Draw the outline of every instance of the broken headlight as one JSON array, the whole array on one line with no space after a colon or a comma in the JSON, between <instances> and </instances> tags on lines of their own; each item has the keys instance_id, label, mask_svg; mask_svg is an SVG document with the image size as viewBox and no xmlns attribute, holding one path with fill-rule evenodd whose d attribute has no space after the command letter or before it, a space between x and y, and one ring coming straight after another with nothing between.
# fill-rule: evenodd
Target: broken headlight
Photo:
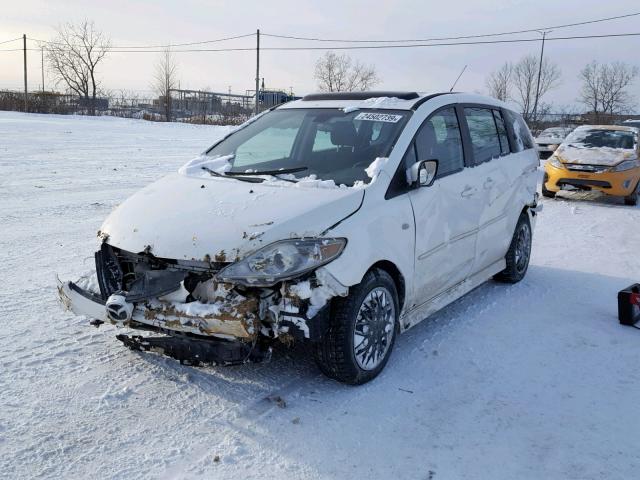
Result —
<instances>
[{"instance_id":1,"label":"broken headlight","mask_svg":"<svg viewBox=\"0 0 640 480\"><path fill-rule=\"evenodd\" d=\"M230 265L219 272L218 277L225 282L238 283L249 286L271 286L280 281L294 278L311 271L337 258L343 250L346 244L346 238L322 238L320 239L295 239L279 241L266 246L241 260Z\"/></svg>"}]
</instances>

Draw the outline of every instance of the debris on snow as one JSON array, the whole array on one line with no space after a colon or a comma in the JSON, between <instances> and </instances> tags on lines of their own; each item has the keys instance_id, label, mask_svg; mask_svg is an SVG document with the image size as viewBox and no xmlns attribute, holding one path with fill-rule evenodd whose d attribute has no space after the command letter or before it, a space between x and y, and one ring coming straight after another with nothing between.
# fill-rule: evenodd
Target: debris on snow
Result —
<instances>
[{"instance_id":1,"label":"debris on snow","mask_svg":"<svg viewBox=\"0 0 640 480\"><path fill-rule=\"evenodd\" d=\"M274 396L267 397L267 401L275 403L279 408L286 408L287 404L285 400L285 399L278 395Z\"/></svg>"}]
</instances>

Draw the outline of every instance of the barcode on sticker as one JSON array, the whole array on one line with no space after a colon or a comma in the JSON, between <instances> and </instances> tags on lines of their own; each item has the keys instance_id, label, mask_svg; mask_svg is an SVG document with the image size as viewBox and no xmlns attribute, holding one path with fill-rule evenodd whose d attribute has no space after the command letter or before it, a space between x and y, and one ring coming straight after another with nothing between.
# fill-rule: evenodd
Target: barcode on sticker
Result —
<instances>
[{"instance_id":1,"label":"barcode on sticker","mask_svg":"<svg viewBox=\"0 0 640 480\"><path fill-rule=\"evenodd\" d=\"M362 112L357 115L354 119L355 120L374 121L392 123L396 123L403 117L400 115L391 114L368 112Z\"/></svg>"}]
</instances>

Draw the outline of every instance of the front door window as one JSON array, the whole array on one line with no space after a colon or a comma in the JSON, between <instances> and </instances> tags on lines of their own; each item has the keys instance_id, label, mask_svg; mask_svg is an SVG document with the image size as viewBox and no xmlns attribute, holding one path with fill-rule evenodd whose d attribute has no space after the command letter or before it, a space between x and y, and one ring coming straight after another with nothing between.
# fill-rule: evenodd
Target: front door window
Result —
<instances>
[{"instance_id":1,"label":"front door window","mask_svg":"<svg viewBox=\"0 0 640 480\"><path fill-rule=\"evenodd\" d=\"M438 168L437 179L464 169L464 157L461 134L456 113L454 108L446 108L435 113L424 123L416 137L416 148L419 161L430 160L434 159L438 160Z\"/></svg>"}]
</instances>

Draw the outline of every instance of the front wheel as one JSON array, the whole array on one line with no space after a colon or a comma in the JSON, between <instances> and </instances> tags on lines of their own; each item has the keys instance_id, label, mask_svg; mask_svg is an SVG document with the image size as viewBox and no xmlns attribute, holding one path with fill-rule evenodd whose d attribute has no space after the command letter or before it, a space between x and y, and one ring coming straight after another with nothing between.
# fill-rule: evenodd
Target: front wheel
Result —
<instances>
[{"instance_id":1,"label":"front wheel","mask_svg":"<svg viewBox=\"0 0 640 480\"><path fill-rule=\"evenodd\" d=\"M638 198L639 194L638 192L640 188L640 180L639 182L632 194L628 196L624 197L624 201L625 205L634 206L636 206L638 202Z\"/></svg>"},{"instance_id":2,"label":"front wheel","mask_svg":"<svg viewBox=\"0 0 640 480\"><path fill-rule=\"evenodd\" d=\"M524 277L528 268L530 258L532 241L532 232L527 212L523 212L520 216L517 223L508 252L505 257L507 268L494 277L496 280L508 283L517 283Z\"/></svg>"},{"instance_id":3,"label":"front wheel","mask_svg":"<svg viewBox=\"0 0 640 480\"><path fill-rule=\"evenodd\" d=\"M331 310L330 326L326 334L313 347L314 357L319 368L326 375L341 382L356 385L365 383L376 377L387 363L394 345L399 309L397 292L394 281L388 273L382 270L373 270L367 273L360 284L352 288L347 298L334 298Z\"/></svg>"},{"instance_id":4,"label":"front wheel","mask_svg":"<svg viewBox=\"0 0 640 480\"><path fill-rule=\"evenodd\" d=\"M547 198L555 198L556 194L556 192L551 191L547 189L545 185L548 180L548 176L545 172L543 179L541 187L542 195Z\"/></svg>"}]
</instances>

